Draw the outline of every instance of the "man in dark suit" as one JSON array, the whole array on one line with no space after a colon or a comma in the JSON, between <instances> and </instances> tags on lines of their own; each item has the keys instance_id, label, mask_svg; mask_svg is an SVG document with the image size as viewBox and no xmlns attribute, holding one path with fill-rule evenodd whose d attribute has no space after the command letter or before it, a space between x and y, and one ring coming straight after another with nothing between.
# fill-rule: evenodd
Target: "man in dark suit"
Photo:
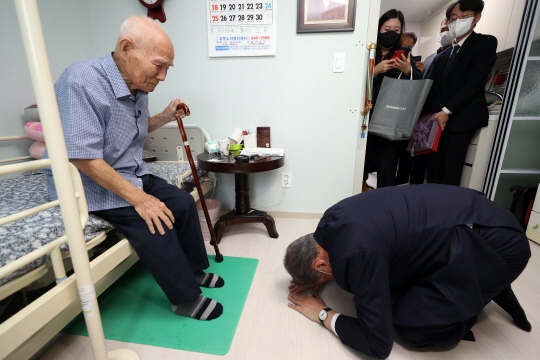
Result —
<instances>
[{"instance_id":1,"label":"man in dark suit","mask_svg":"<svg viewBox=\"0 0 540 360\"><path fill-rule=\"evenodd\" d=\"M459 186L466 153L470 141L478 129L487 126L489 115L484 92L486 81L496 60L497 39L490 35L479 34L473 31L476 24L480 21L484 3L480 0L460 0L450 5L446 13L449 22L448 26L454 41L452 45L436 57L426 77L434 80L432 87L424 108L425 112L437 113L434 119L443 130L437 152L429 155L427 170L427 182L449 184Z\"/></svg>"},{"instance_id":2,"label":"man in dark suit","mask_svg":"<svg viewBox=\"0 0 540 360\"><path fill-rule=\"evenodd\" d=\"M470 330L485 305L492 300L510 314L517 326L529 332L532 328L510 286L524 269L531 255L528 239L514 216L472 189L438 184L424 184L381 188L344 199L326 211L315 232L300 238L288 246L284 261L285 267L293 279L289 288L289 306L313 321L322 323L336 334L344 344L377 358L386 358L392 349L395 329L402 340L414 347L436 346L443 347L455 345L461 340L475 340ZM333 278L340 288L354 294L357 318L341 315L327 307L316 291L311 296L301 293Z\"/></svg>"}]
</instances>

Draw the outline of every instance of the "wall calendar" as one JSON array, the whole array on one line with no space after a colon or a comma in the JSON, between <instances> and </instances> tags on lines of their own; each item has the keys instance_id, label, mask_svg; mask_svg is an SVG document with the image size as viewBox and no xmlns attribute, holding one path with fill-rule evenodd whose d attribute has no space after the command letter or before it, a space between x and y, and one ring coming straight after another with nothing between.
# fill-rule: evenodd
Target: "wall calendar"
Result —
<instances>
[{"instance_id":1,"label":"wall calendar","mask_svg":"<svg viewBox=\"0 0 540 360\"><path fill-rule=\"evenodd\" d=\"M207 0L208 41L209 57L251 56L264 56L275 55L276 45L276 0Z\"/></svg>"}]
</instances>

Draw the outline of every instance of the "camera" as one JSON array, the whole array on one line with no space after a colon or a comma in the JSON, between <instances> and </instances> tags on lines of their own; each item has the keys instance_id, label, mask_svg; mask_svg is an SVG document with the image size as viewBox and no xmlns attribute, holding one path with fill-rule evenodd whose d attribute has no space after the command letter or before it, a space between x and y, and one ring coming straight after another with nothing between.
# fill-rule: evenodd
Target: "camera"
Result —
<instances>
[{"instance_id":1,"label":"camera","mask_svg":"<svg viewBox=\"0 0 540 360\"><path fill-rule=\"evenodd\" d=\"M245 155L238 155L234 157L235 161L240 164L249 162L249 157Z\"/></svg>"}]
</instances>

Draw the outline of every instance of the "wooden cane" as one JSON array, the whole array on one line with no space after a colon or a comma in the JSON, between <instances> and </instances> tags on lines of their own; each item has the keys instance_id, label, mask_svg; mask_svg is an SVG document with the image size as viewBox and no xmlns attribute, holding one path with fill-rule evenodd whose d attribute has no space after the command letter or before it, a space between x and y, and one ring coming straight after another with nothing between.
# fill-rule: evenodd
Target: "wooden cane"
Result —
<instances>
[{"instance_id":1,"label":"wooden cane","mask_svg":"<svg viewBox=\"0 0 540 360\"><path fill-rule=\"evenodd\" d=\"M195 166L185 131L181 117L179 115L175 115L184 145L185 149L192 172L193 177L201 203L211 237L211 243L215 250L216 255L214 260L219 263L223 261L223 256L219 250L218 245L212 223L209 215L206 203L202 190L199 179L196 166ZM183 103L178 106L183 109L186 116L190 116L190 111L187 105Z\"/></svg>"}]
</instances>

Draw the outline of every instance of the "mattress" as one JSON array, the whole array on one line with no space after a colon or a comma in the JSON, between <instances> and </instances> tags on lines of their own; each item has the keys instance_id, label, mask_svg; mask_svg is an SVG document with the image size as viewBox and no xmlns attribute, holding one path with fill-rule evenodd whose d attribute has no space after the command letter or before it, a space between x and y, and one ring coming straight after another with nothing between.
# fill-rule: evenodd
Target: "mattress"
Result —
<instances>
[{"instance_id":1,"label":"mattress","mask_svg":"<svg viewBox=\"0 0 540 360\"><path fill-rule=\"evenodd\" d=\"M64 235L65 231L59 206L55 207L0 227L0 267L9 263ZM17 177L0 181L0 218L8 216L37 206L49 202L46 183L46 175L35 171ZM177 185L178 177L191 170L188 163L163 163L155 162L148 164L152 172L172 185ZM83 230L86 242L91 240L107 229L111 229L112 225L95 215L89 214L87 223ZM40 258L0 280L1 285L18 276L49 261L49 255ZM67 243L61 246L61 251L67 251L69 248ZM185 181L190 181L188 177Z\"/></svg>"}]
</instances>

